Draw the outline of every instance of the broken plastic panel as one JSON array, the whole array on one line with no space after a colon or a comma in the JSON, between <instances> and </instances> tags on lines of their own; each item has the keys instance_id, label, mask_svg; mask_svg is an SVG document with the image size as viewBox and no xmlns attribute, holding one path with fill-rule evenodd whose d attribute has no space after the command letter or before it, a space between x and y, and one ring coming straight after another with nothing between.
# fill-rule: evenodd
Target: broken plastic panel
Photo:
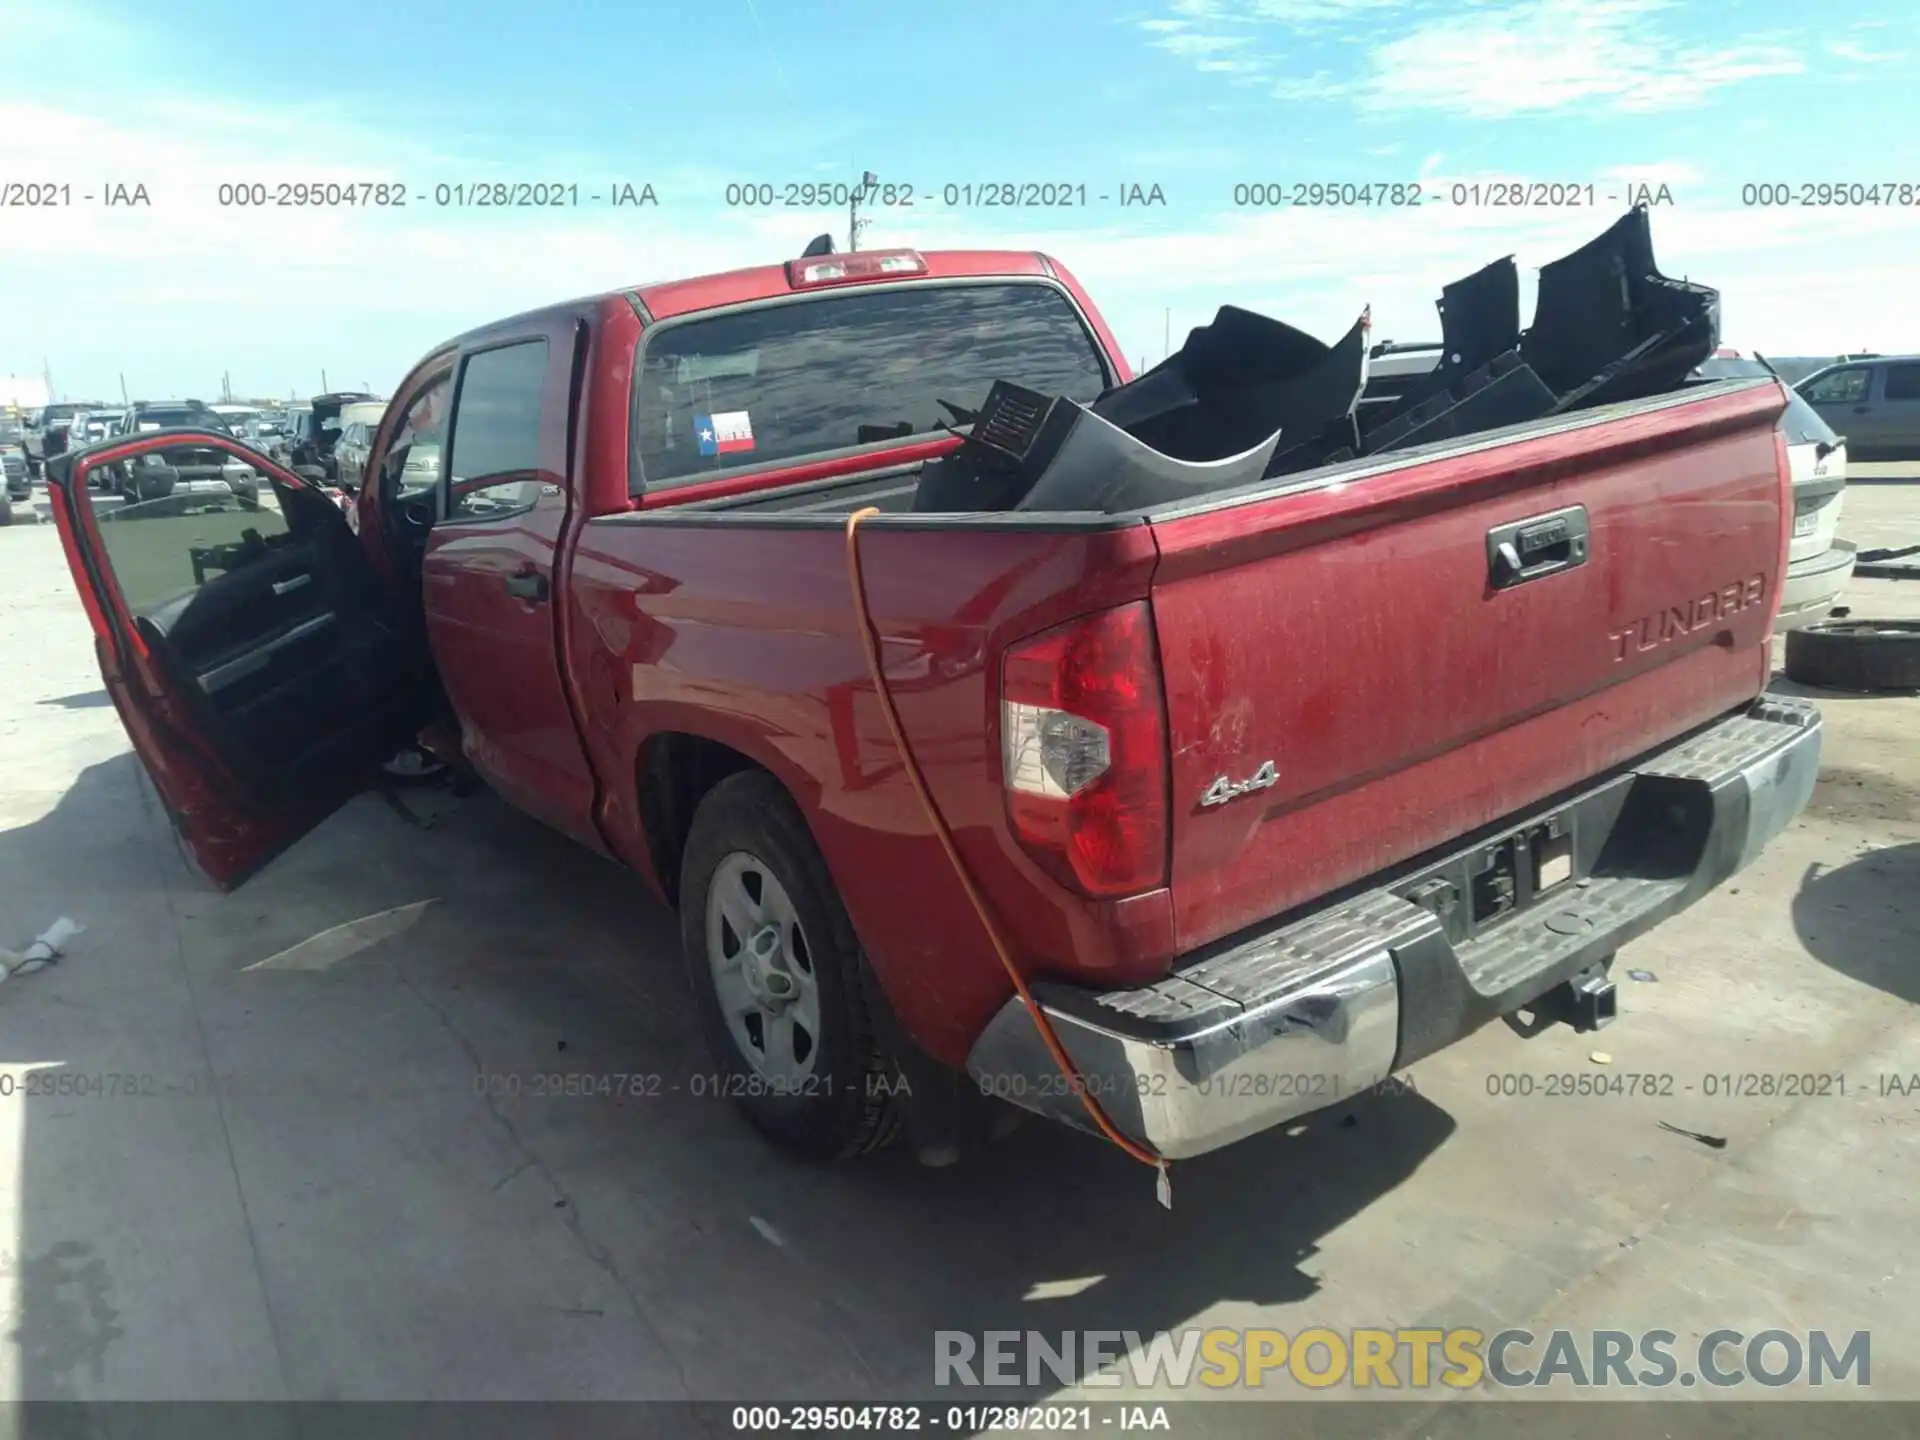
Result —
<instances>
[{"instance_id":1,"label":"broken plastic panel","mask_svg":"<svg viewBox=\"0 0 1920 1440\"><path fill-rule=\"evenodd\" d=\"M1183 460L1163 453L1074 401L996 381L961 449L924 467L913 507L921 513L1016 509L1113 513L1220 491L1259 481L1281 437L1276 431L1239 454L1206 461Z\"/></svg>"},{"instance_id":2,"label":"broken plastic panel","mask_svg":"<svg viewBox=\"0 0 1920 1440\"><path fill-rule=\"evenodd\" d=\"M1662 276L1654 260L1648 208L1637 205L1599 237L1541 270L1534 320L1521 342L1521 356L1561 398L1563 410L1639 398L1677 388L1695 367L1711 356L1719 341L1719 295L1715 289Z\"/></svg>"},{"instance_id":3,"label":"broken plastic panel","mask_svg":"<svg viewBox=\"0 0 1920 1440\"><path fill-rule=\"evenodd\" d=\"M1210 324L1191 330L1180 351L1134 381L1108 392L1093 403L1091 412L1164 455L1183 461L1217 461L1240 455L1279 432L1298 438L1295 444L1310 445L1334 426L1347 444L1353 440L1350 422L1367 374L1369 319L1364 313L1344 338L1332 347L1284 323L1239 307L1223 306Z\"/></svg>"},{"instance_id":4,"label":"broken plastic panel","mask_svg":"<svg viewBox=\"0 0 1920 1440\"><path fill-rule=\"evenodd\" d=\"M1519 330L1518 271L1510 255L1444 287L1439 304L1444 340L1434 368L1390 401L1359 410L1370 359L1368 313L1334 346L1256 312L1225 305L1164 362L1087 405L997 383L960 450L925 467L913 508L922 512L1033 509L1116 513L1369 455L1472 435L1552 415L1674 391L1719 343L1719 295L1714 289L1661 275L1654 263L1647 208L1639 205L1585 246L1542 268L1533 326Z\"/></svg>"},{"instance_id":5,"label":"broken plastic panel","mask_svg":"<svg viewBox=\"0 0 1920 1440\"><path fill-rule=\"evenodd\" d=\"M1663 276L1654 264L1647 208L1637 206L1596 239L1542 268L1533 324L1522 334L1517 331L1517 275L1510 256L1445 288L1440 306L1446 343L1434 371L1391 404L1372 407L1366 417L1362 453L1374 454L1676 390L1719 343L1719 295L1714 289Z\"/></svg>"},{"instance_id":6,"label":"broken plastic panel","mask_svg":"<svg viewBox=\"0 0 1920 1440\"><path fill-rule=\"evenodd\" d=\"M1443 338L1435 365L1428 374L1402 387L1396 403L1371 408L1362 427L1370 449L1378 447L1373 432L1387 421L1404 418L1408 412L1428 405L1436 397L1518 348L1521 340L1517 268L1511 255L1443 288L1437 308L1441 318Z\"/></svg>"}]
</instances>

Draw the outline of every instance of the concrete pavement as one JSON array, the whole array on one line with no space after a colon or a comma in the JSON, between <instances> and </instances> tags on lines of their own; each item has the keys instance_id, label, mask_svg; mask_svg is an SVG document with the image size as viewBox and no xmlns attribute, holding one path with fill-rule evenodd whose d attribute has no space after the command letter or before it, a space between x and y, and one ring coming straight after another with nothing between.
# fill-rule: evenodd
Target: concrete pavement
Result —
<instances>
[{"instance_id":1,"label":"concrete pavement","mask_svg":"<svg viewBox=\"0 0 1920 1440\"><path fill-rule=\"evenodd\" d=\"M105 697L52 526L0 529L0 944L18 948L60 913L87 925L59 966L0 987L0 1398L867 1398L929 1391L935 1330L1439 1325L1873 1330L1873 1394L1920 1398L1919 1226L1920 1094L1882 1094L1885 1077L1920 1073L1920 699L1826 697L1827 766L1811 807L1749 873L1621 954L1623 1019L1597 1038L1558 1029L1526 1042L1499 1026L1414 1067L1411 1090L1180 1167L1171 1215L1140 1168L1091 1139L1032 1123L970 1169L924 1172L903 1152L826 1170L785 1161L691 1083L705 1068L670 920L629 876L483 796L414 795L414 821L366 796L230 897L211 893L183 863ZM1501 1077L1593 1073L1598 1049L1615 1070L1676 1076L1667 1097L1503 1095ZM1920 521L1920 485L1872 484L1850 491L1844 532L1868 546ZM1842 1075L1846 1095L1708 1097L1705 1076ZM1861 581L1849 598L1857 614L1920 613L1920 587ZM620 1096L568 1095L553 1075L625 1076ZM1410 1433L1432 1433L1427 1395L1389 1418Z\"/></svg>"}]
</instances>

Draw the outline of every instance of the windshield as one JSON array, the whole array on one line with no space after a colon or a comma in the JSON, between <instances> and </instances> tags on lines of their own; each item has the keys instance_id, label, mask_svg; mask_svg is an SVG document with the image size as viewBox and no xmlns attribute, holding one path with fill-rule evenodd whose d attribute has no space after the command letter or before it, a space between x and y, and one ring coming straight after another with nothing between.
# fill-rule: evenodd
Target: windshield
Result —
<instances>
[{"instance_id":1,"label":"windshield","mask_svg":"<svg viewBox=\"0 0 1920 1440\"><path fill-rule=\"evenodd\" d=\"M45 407L41 417L43 423L50 423L62 420L70 420L78 411L78 407L70 404L57 404Z\"/></svg>"}]
</instances>

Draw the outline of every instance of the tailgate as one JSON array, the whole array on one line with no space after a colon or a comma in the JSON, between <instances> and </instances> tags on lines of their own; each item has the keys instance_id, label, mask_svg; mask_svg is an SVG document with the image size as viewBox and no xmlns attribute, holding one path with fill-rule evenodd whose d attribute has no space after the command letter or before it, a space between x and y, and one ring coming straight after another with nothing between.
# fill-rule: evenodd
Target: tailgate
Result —
<instances>
[{"instance_id":1,"label":"tailgate","mask_svg":"<svg viewBox=\"0 0 1920 1440\"><path fill-rule=\"evenodd\" d=\"M1786 477L1774 425L1786 402L1777 383L1740 383L1591 412L1507 439L1484 435L1385 467L1367 464L1248 501L1218 501L1150 516L1161 554L1151 594L1165 678L1172 767L1172 883L1178 945L1187 951L1455 838L1605 770L1728 710L1764 687L1784 549Z\"/></svg>"}]
</instances>

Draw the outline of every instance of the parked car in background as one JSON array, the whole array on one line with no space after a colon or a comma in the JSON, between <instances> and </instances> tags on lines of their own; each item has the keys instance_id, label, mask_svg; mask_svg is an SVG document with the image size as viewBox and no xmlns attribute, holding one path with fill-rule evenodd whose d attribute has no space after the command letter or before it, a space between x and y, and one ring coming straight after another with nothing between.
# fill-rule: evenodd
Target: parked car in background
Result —
<instances>
[{"instance_id":1,"label":"parked car in background","mask_svg":"<svg viewBox=\"0 0 1920 1440\"><path fill-rule=\"evenodd\" d=\"M302 402L290 405L280 412L281 416L282 433L284 437L282 462L291 464L294 451L310 424L311 405Z\"/></svg>"},{"instance_id":2,"label":"parked car in background","mask_svg":"<svg viewBox=\"0 0 1920 1440\"><path fill-rule=\"evenodd\" d=\"M114 431L117 421L125 412L120 409L90 409L77 412L72 418L68 428L68 448L77 448L100 441Z\"/></svg>"},{"instance_id":3,"label":"parked car in background","mask_svg":"<svg viewBox=\"0 0 1920 1440\"><path fill-rule=\"evenodd\" d=\"M224 402L208 406L226 425L229 430L237 436L244 438L248 421L257 417L262 413L258 406Z\"/></svg>"},{"instance_id":4,"label":"parked car in background","mask_svg":"<svg viewBox=\"0 0 1920 1440\"><path fill-rule=\"evenodd\" d=\"M1382 341L1370 347L1366 383L1356 412L1364 425L1374 412L1383 412L1397 402L1422 379L1431 373L1439 362L1444 346L1439 342L1404 342Z\"/></svg>"},{"instance_id":5,"label":"parked car in background","mask_svg":"<svg viewBox=\"0 0 1920 1440\"><path fill-rule=\"evenodd\" d=\"M160 499L179 491L227 492L251 501L258 498L259 472L228 451L188 441L176 446L150 451L102 469L109 488L131 501ZM228 434L232 433L217 412L198 400L174 402L137 402L122 414L112 438L126 438L167 429L190 427Z\"/></svg>"},{"instance_id":6,"label":"parked car in background","mask_svg":"<svg viewBox=\"0 0 1920 1440\"><path fill-rule=\"evenodd\" d=\"M1826 367L1800 381L1795 388L1825 423L1846 437L1848 453L1855 462L1920 460L1920 354L1848 359Z\"/></svg>"},{"instance_id":7,"label":"parked car in background","mask_svg":"<svg viewBox=\"0 0 1920 1440\"><path fill-rule=\"evenodd\" d=\"M380 397L366 392L333 392L314 397L302 411L291 449L291 460L294 467L311 467L323 473L328 481L338 479L334 456L334 448L342 428L341 411L345 406L358 402L380 401Z\"/></svg>"},{"instance_id":8,"label":"parked car in background","mask_svg":"<svg viewBox=\"0 0 1920 1440\"><path fill-rule=\"evenodd\" d=\"M8 442L0 442L0 475L4 476L6 498L10 501L24 501L31 497L31 481L24 452L18 445Z\"/></svg>"},{"instance_id":9,"label":"parked car in background","mask_svg":"<svg viewBox=\"0 0 1920 1440\"><path fill-rule=\"evenodd\" d=\"M351 491L358 490L372 447L375 435L385 410L385 403L380 401L363 401L342 406L339 416L341 428L334 447L334 480L344 489Z\"/></svg>"},{"instance_id":10,"label":"parked car in background","mask_svg":"<svg viewBox=\"0 0 1920 1440\"><path fill-rule=\"evenodd\" d=\"M261 411L244 420L240 433L242 439L253 449L272 459L284 462L290 441L286 431L286 422L281 412Z\"/></svg>"},{"instance_id":11,"label":"parked car in background","mask_svg":"<svg viewBox=\"0 0 1920 1440\"><path fill-rule=\"evenodd\" d=\"M46 460L65 451L68 443L68 430L75 414L92 407L87 402L61 402L50 404L30 413L24 427L23 448L30 474L38 477Z\"/></svg>"},{"instance_id":12,"label":"parked car in background","mask_svg":"<svg viewBox=\"0 0 1920 1440\"><path fill-rule=\"evenodd\" d=\"M1779 424L1786 441L1793 486L1795 510L1777 629L1791 629L1823 619L1838 601L1854 572L1858 547L1838 537L1837 528L1843 508L1849 450L1849 438L1838 435L1806 399L1789 386L1787 407ZM1779 377L1765 357L1746 355L1736 349L1723 348L1694 372L1701 383L1733 379Z\"/></svg>"}]
</instances>

